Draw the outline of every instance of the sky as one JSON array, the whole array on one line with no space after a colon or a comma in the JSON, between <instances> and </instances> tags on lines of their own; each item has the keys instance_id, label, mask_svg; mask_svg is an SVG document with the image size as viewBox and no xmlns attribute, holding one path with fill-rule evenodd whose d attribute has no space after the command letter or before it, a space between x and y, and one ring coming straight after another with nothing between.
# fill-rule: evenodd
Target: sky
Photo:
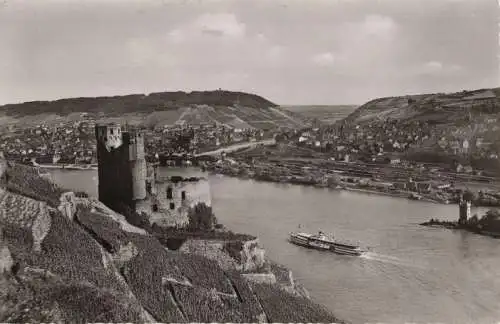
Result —
<instances>
[{"instance_id":1,"label":"sky","mask_svg":"<svg viewBox=\"0 0 500 324\"><path fill-rule=\"evenodd\" d=\"M186 91L223 89L255 93L281 105L334 104L361 104L374 98L418 93L458 91L499 86L499 4L494 0L136 0L0 0L0 104L73 97L104 96L179 90Z\"/></svg>"}]
</instances>

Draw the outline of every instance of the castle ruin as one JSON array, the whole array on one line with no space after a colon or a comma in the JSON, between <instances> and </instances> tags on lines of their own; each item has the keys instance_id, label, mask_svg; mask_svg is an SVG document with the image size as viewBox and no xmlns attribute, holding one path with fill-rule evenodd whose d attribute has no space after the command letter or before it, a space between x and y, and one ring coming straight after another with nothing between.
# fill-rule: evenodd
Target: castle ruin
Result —
<instances>
[{"instance_id":1,"label":"castle ruin","mask_svg":"<svg viewBox=\"0 0 500 324\"><path fill-rule=\"evenodd\" d=\"M144 147L144 138L142 132L123 130L119 124L109 124L105 125L96 125L95 130L97 142L98 176L99 181L98 186L98 192L99 200L112 209L118 208L120 204L125 204L135 211L136 201L145 199L147 195L146 187L147 169Z\"/></svg>"},{"instance_id":2,"label":"castle ruin","mask_svg":"<svg viewBox=\"0 0 500 324\"><path fill-rule=\"evenodd\" d=\"M98 175L98 197L103 204L116 211L121 210L124 205L140 214L144 213L148 216L150 224L156 223L160 226L181 228L188 226L189 221L188 216L189 210L201 202L211 208L210 190L208 180L200 180L196 182L182 182L178 183L165 179L158 179L158 173L155 166L147 164L145 158L145 141L143 133L139 131L130 131L122 128L119 124L112 123L104 125L96 125L95 132L97 143Z\"/></svg>"}]
</instances>

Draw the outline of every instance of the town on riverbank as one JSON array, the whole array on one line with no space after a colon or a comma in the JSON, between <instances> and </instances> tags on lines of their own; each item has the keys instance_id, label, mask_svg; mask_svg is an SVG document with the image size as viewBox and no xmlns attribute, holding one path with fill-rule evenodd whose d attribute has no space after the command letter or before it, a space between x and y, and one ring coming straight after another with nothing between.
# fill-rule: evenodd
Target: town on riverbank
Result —
<instances>
[{"instance_id":1,"label":"town on riverbank","mask_svg":"<svg viewBox=\"0 0 500 324\"><path fill-rule=\"evenodd\" d=\"M475 206L500 207L500 183L494 178L488 178L485 183L485 177L454 173L438 167L431 167L409 162L400 162L396 165L391 163L385 164L376 163L336 161L328 158L323 154L297 147L290 148L289 143L285 149L283 144L278 144L242 150L224 155L216 160L203 162L203 167L209 171L232 176L279 183L286 183L326 188L352 190L445 204L457 203L464 192L471 192L473 196L472 201Z\"/></svg>"}]
</instances>

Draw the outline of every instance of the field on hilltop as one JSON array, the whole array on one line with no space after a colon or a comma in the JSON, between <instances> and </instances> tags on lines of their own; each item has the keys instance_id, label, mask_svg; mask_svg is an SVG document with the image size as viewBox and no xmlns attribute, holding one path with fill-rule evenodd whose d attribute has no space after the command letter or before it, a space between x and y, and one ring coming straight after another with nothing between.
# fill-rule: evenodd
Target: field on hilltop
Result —
<instances>
[{"instance_id":1,"label":"field on hilltop","mask_svg":"<svg viewBox=\"0 0 500 324\"><path fill-rule=\"evenodd\" d=\"M165 92L106 97L70 98L51 101L38 101L0 106L0 119L3 124L21 124L30 125L42 122L49 123L56 123L75 120L84 112L94 116L102 121L116 121L149 126L158 126L178 124L200 124L213 123L222 124L237 128L254 128L266 130L281 127L297 128L302 127L307 123L303 117L284 110L268 100L257 95L248 93L217 90L216 91L170 92Z\"/></svg>"},{"instance_id":2,"label":"field on hilltop","mask_svg":"<svg viewBox=\"0 0 500 324\"><path fill-rule=\"evenodd\" d=\"M299 105L295 106L282 106L282 108L288 111L299 114L311 119L316 119L320 121L325 124L332 124L346 117L355 110L359 106L353 105Z\"/></svg>"}]
</instances>

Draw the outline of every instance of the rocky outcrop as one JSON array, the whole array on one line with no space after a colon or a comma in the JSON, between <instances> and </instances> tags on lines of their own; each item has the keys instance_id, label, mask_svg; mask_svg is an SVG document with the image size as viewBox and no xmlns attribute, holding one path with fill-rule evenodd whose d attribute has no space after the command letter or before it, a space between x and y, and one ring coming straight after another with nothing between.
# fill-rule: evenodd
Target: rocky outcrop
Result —
<instances>
[{"instance_id":1,"label":"rocky outcrop","mask_svg":"<svg viewBox=\"0 0 500 324\"><path fill-rule=\"evenodd\" d=\"M253 271L260 268L264 265L265 259L265 249L260 248L258 239L253 240L244 242L241 253L242 267L242 271Z\"/></svg>"},{"instance_id":2,"label":"rocky outcrop","mask_svg":"<svg viewBox=\"0 0 500 324\"><path fill-rule=\"evenodd\" d=\"M276 278L274 274L270 273L246 273L242 276L246 279L252 282L262 284L270 284L268 285L276 284Z\"/></svg>"},{"instance_id":3,"label":"rocky outcrop","mask_svg":"<svg viewBox=\"0 0 500 324\"><path fill-rule=\"evenodd\" d=\"M58 210L65 216L69 219L72 220L76 212L76 198L74 193L72 192L66 192L61 195L60 200L60 205L58 206Z\"/></svg>"},{"instance_id":4,"label":"rocky outcrop","mask_svg":"<svg viewBox=\"0 0 500 324\"><path fill-rule=\"evenodd\" d=\"M0 275L8 272L11 270L14 263L9 249L6 243L4 242L3 237L3 231L1 225L0 228Z\"/></svg>"}]
</instances>

